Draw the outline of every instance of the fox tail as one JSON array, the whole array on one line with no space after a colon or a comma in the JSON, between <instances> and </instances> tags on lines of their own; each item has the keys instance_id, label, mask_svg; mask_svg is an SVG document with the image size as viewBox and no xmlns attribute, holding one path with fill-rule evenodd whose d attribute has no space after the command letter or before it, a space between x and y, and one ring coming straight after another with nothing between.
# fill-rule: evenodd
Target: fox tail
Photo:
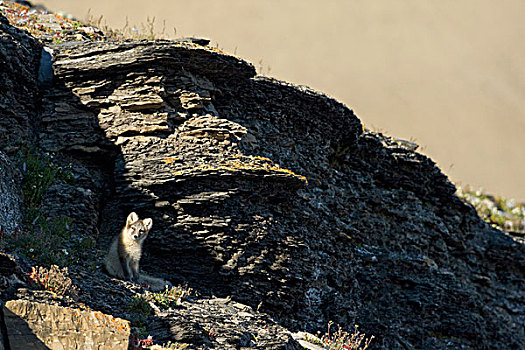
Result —
<instances>
[{"instance_id":1,"label":"fox tail","mask_svg":"<svg viewBox=\"0 0 525 350\"><path fill-rule=\"evenodd\" d=\"M172 285L169 281L154 277L144 274L140 274L138 282L142 284L146 284L150 290L157 292L163 290L167 287L172 287Z\"/></svg>"}]
</instances>

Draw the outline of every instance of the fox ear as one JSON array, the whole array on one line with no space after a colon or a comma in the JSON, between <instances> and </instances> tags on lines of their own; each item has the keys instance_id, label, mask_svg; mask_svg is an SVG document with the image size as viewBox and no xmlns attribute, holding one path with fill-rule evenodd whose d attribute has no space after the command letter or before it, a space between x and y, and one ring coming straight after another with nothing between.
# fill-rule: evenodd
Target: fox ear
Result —
<instances>
[{"instance_id":1,"label":"fox ear","mask_svg":"<svg viewBox=\"0 0 525 350\"><path fill-rule=\"evenodd\" d=\"M147 218L143 220L143 223L146 229L147 230L149 231L151 229L152 225L152 220L151 218Z\"/></svg>"},{"instance_id":2,"label":"fox ear","mask_svg":"<svg viewBox=\"0 0 525 350\"><path fill-rule=\"evenodd\" d=\"M131 212L128 216L127 218L126 225L129 226L139 220L139 219L138 215L134 212Z\"/></svg>"}]
</instances>

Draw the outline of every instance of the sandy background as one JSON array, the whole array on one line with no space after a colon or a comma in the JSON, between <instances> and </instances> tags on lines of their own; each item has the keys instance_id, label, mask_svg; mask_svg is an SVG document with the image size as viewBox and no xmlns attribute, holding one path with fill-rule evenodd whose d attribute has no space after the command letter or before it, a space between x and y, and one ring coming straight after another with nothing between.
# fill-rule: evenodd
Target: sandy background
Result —
<instances>
[{"instance_id":1,"label":"sandy background","mask_svg":"<svg viewBox=\"0 0 525 350\"><path fill-rule=\"evenodd\" d=\"M253 62L261 73L322 91L344 102L355 111L367 127L398 137L414 140L422 146L422 152L432 157L454 182L483 188L487 192L525 201L525 0L441 0L437 1L305 0L266 0L262 1L232 0L67 1L63 0L42 0L42 4L52 10L73 14L80 19L85 19L90 8L93 16L104 16L104 22L115 28L124 28L127 15L129 24L138 26L154 16L159 33L165 20L165 33L178 37L192 35L210 38L213 44Z\"/></svg>"}]
</instances>

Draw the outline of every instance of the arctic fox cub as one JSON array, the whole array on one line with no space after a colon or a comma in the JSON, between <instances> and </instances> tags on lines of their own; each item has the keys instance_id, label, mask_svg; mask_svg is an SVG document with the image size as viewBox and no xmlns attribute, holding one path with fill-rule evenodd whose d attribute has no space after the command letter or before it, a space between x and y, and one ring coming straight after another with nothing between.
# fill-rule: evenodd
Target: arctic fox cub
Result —
<instances>
[{"instance_id":1,"label":"arctic fox cub","mask_svg":"<svg viewBox=\"0 0 525 350\"><path fill-rule=\"evenodd\" d=\"M142 252L142 246L152 226L152 218L140 219L135 212L131 212L127 217L126 224L119 235L114 239L106 256L104 263L106 271L111 275L118 278L136 282L149 284L151 289L162 290L166 286L170 286L170 283L161 279L139 274L139 263Z\"/></svg>"}]
</instances>

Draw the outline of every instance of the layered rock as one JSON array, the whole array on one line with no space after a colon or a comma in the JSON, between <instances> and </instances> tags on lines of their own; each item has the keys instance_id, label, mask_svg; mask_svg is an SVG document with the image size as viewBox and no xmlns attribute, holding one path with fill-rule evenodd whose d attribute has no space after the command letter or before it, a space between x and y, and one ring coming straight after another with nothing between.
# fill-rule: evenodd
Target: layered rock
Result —
<instances>
[{"instance_id":1,"label":"layered rock","mask_svg":"<svg viewBox=\"0 0 525 350\"><path fill-rule=\"evenodd\" d=\"M128 349L130 334L129 322L95 311L88 311L32 302L24 300L11 300L6 303L4 309L4 320L8 334L11 350L46 349L60 350L67 349Z\"/></svg>"},{"instance_id":2,"label":"layered rock","mask_svg":"<svg viewBox=\"0 0 525 350\"><path fill-rule=\"evenodd\" d=\"M42 46L38 40L28 35L23 31L10 25L7 19L0 14L0 82L0 138L0 145L4 150L13 148L16 143L35 140L35 126L38 122L39 97L38 76L39 64L42 50Z\"/></svg>"},{"instance_id":3,"label":"layered rock","mask_svg":"<svg viewBox=\"0 0 525 350\"><path fill-rule=\"evenodd\" d=\"M300 348L293 338L291 333L277 324L266 315L257 312L250 307L233 301L229 298L204 298L190 302L182 303L181 310L157 313L162 318L149 324L149 330L159 337L186 344L191 344L197 348L234 349L244 348L257 349L291 350Z\"/></svg>"},{"instance_id":4,"label":"layered rock","mask_svg":"<svg viewBox=\"0 0 525 350\"><path fill-rule=\"evenodd\" d=\"M250 65L215 51L184 43L160 42L122 42L55 47L54 66L57 85L69 89L75 105L63 109L80 120L79 125L91 125L89 132L62 118L52 119L42 132L43 145L54 141L55 150L82 152L103 157L106 151L91 148L93 134L119 148L115 154L115 195L102 215L102 231L106 237L118 231L127 212L134 209L154 218L154 228L147 243L143 265L151 271L161 271L173 280L185 280L205 290L234 297L253 305L258 304L289 327L321 328L331 319L343 324L360 323L366 331L376 334L383 347L439 347L449 344L474 346L497 343L505 333L517 334L501 343L518 345L525 340L519 325L523 323L522 272L524 248L480 221L474 210L454 195L454 187L431 160L409 148L405 143L364 131L357 117L343 105L317 92L255 75ZM74 143L56 139L53 129L75 134ZM499 267L505 264L513 266L504 271Z\"/></svg>"},{"instance_id":5,"label":"layered rock","mask_svg":"<svg viewBox=\"0 0 525 350\"><path fill-rule=\"evenodd\" d=\"M54 152L73 163L76 184L50 190L46 203L48 213L68 211L82 229L78 233L96 236L96 228L100 228L100 247L104 248L121 227L129 210L153 218L154 225L146 244L142 264L149 272L176 282L186 281L205 293L227 296L263 310L290 329L323 330L330 319L343 325L360 324L363 332L376 335L375 346L382 348L520 348L525 346L524 247L479 220L474 209L454 195L455 188L429 158L415 152L410 144L364 130L357 116L344 105L318 92L256 75L252 65L221 52L188 42L154 41L127 42L69 43L53 46L54 83L43 96L38 143L43 150ZM189 334L199 347L198 327L177 313L160 317L165 339L183 339L176 334ZM97 296L112 303L106 312L118 309L124 294L111 299L98 286L86 272L88 286L80 301L100 307ZM213 342L213 346L253 346L244 333L226 332L233 342ZM278 346L287 346L289 339L277 330ZM189 326L180 332L179 324Z\"/></svg>"},{"instance_id":6,"label":"layered rock","mask_svg":"<svg viewBox=\"0 0 525 350\"><path fill-rule=\"evenodd\" d=\"M137 311L132 308L134 297L144 292L143 288L132 283L115 280L102 273L90 271L80 266L71 268L69 276L73 279L80 300L67 295L59 295L43 290L24 288L20 279L25 280L16 262L8 256L0 254L0 266L6 266L0 269L0 299L9 300L0 319L0 329L6 332L5 344L13 349L29 349L40 346L47 348L82 349L127 349L127 342L134 342L138 337L134 334L127 340L124 333L130 336L126 319L137 325L144 325L156 344L171 342L188 345L188 349L236 349L240 347L271 350L298 349L298 345L289 331L281 326L267 315L228 298L195 296L179 301L176 307L161 309L151 302L152 314Z\"/></svg>"}]
</instances>

